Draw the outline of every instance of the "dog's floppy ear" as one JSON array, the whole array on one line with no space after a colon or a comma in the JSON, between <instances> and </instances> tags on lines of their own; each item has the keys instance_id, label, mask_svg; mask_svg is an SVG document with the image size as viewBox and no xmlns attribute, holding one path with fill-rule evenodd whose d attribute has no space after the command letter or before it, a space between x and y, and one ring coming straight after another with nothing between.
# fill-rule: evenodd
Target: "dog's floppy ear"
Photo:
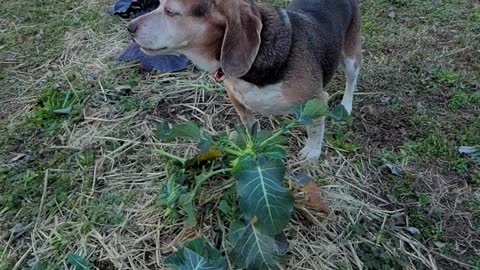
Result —
<instances>
[{"instance_id":1,"label":"dog's floppy ear","mask_svg":"<svg viewBox=\"0 0 480 270\"><path fill-rule=\"evenodd\" d=\"M221 50L221 58L220 56L221 67L226 75L237 78L246 74L251 67L256 57L260 47L262 24L258 11L250 4L250 0L221 0L234 3L231 7L226 6L225 14L226 18L226 27Z\"/></svg>"}]
</instances>

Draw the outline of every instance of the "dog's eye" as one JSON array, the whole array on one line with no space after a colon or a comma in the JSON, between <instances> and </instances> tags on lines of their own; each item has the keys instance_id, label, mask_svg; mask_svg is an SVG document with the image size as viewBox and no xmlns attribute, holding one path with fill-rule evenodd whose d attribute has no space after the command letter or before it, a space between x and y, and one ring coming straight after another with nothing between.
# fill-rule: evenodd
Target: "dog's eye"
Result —
<instances>
[{"instance_id":1,"label":"dog's eye","mask_svg":"<svg viewBox=\"0 0 480 270\"><path fill-rule=\"evenodd\" d=\"M180 13L174 11L168 8L165 8L165 13L167 16L172 17L180 15Z\"/></svg>"}]
</instances>

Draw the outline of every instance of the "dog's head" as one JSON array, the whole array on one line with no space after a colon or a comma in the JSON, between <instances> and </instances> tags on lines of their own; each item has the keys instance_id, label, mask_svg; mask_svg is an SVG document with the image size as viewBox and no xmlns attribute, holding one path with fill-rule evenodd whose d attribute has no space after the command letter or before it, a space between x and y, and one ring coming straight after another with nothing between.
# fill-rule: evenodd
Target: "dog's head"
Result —
<instances>
[{"instance_id":1,"label":"dog's head","mask_svg":"<svg viewBox=\"0 0 480 270\"><path fill-rule=\"evenodd\" d=\"M147 54L155 54L183 53L189 55L195 54L195 58L210 58L205 60L216 61L226 74L233 77L240 77L248 72L254 61L260 46L260 37L262 26L260 15L258 10L251 0L160 0L160 4L157 9L130 22L127 27L133 38Z\"/></svg>"}]
</instances>

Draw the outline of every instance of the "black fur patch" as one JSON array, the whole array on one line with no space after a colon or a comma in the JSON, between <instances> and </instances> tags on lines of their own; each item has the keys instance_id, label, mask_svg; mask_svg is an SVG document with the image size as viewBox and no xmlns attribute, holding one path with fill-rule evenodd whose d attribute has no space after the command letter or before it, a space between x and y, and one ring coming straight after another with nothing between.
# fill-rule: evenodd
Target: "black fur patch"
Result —
<instances>
[{"instance_id":1,"label":"black fur patch","mask_svg":"<svg viewBox=\"0 0 480 270\"><path fill-rule=\"evenodd\" d=\"M201 4L197 4L193 7L191 12L192 16L199 17L203 17L207 13L209 9L209 5L206 3L199 3Z\"/></svg>"},{"instance_id":2,"label":"black fur patch","mask_svg":"<svg viewBox=\"0 0 480 270\"><path fill-rule=\"evenodd\" d=\"M286 22L283 17L284 13L279 9L267 11L263 10L262 15L262 22L263 26L261 36L262 43L261 44L256 58L251 68L241 79L248 82L261 87L268 85L277 83L283 80L288 69L290 50L291 52L292 34L291 27Z\"/></svg>"}]
</instances>

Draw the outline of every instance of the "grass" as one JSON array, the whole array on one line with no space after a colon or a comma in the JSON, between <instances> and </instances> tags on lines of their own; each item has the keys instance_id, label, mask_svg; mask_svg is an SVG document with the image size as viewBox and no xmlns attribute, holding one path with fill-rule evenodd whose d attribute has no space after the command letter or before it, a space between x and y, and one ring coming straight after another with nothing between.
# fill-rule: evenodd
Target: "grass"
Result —
<instances>
[{"instance_id":1,"label":"grass","mask_svg":"<svg viewBox=\"0 0 480 270\"><path fill-rule=\"evenodd\" d=\"M480 105L480 92L466 93L462 91L457 92L459 93L455 93L449 103L449 107L454 110L456 110L464 108L475 107L479 107Z\"/></svg>"},{"instance_id":2,"label":"grass","mask_svg":"<svg viewBox=\"0 0 480 270\"><path fill-rule=\"evenodd\" d=\"M235 202L228 181L220 179L206 183L197 203L199 210L199 225L191 230L183 228L184 216L171 219L157 200L165 181L167 165L159 150L172 152L183 158L193 155L197 146L187 143L162 143L154 135L158 122L193 120L214 134L233 129L239 122L225 95L224 88L209 76L192 68L178 74L144 74L135 64L121 64L113 60L128 42L124 20L107 15L108 3L94 0L3 1L0 7L0 120L0 269L29 269L36 264L44 264L53 269L67 269L66 255L72 253L87 259L99 269L165 269L163 258L193 236L207 237L215 244L222 243L222 233L227 227L228 206ZM352 122L340 126L329 123L326 152L323 159L316 165L302 164L295 155L305 138L302 130L293 131L290 137L290 172L305 171L317 180L332 210L329 218L308 210L298 210L286 233L290 243L288 269L480 269L480 235L480 165L477 159L458 153L458 146L480 146L480 107L478 94L480 85L479 43L480 7L475 1L449 0L436 1L418 0L361 0L365 58ZM337 98L345 86L340 75L327 88ZM263 118L262 125L271 128L283 120ZM394 176L387 167L394 163L402 172ZM420 234L410 234L406 228L417 228ZM287 1L279 0L274 3L281 5Z\"/></svg>"}]
</instances>

